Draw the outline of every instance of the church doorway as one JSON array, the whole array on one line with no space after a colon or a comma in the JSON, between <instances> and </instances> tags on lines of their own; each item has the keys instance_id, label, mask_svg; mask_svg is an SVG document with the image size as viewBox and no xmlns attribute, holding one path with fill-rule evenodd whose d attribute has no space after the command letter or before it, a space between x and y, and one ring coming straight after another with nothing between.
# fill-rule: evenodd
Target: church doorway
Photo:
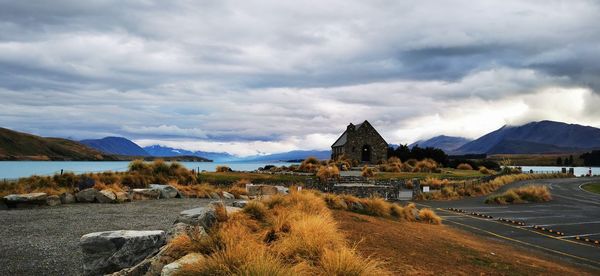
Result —
<instances>
[{"instance_id":1,"label":"church doorway","mask_svg":"<svg viewBox=\"0 0 600 276\"><path fill-rule=\"evenodd\" d=\"M369 145L365 145L362 147L361 156L361 161L364 162L370 162L371 160L371 148Z\"/></svg>"}]
</instances>

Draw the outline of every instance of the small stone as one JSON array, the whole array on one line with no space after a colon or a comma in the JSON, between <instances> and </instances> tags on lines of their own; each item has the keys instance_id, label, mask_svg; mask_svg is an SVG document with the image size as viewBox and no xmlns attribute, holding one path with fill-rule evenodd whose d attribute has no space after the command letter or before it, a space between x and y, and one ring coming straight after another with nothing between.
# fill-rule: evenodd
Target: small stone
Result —
<instances>
[{"instance_id":1,"label":"small stone","mask_svg":"<svg viewBox=\"0 0 600 276\"><path fill-rule=\"evenodd\" d=\"M228 192L223 191L222 194L223 198L228 199L235 199L235 196L232 194Z\"/></svg>"},{"instance_id":2,"label":"small stone","mask_svg":"<svg viewBox=\"0 0 600 276\"><path fill-rule=\"evenodd\" d=\"M59 196L57 195L51 195L46 198L46 204L49 206L56 206L61 204L61 201Z\"/></svg>"},{"instance_id":3,"label":"small stone","mask_svg":"<svg viewBox=\"0 0 600 276\"><path fill-rule=\"evenodd\" d=\"M151 184L148 186L152 189L154 189L159 190L160 194L160 198L167 198L165 199L171 198L175 198L178 196L179 192L176 188L170 185L155 184Z\"/></svg>"},{"instance_id":4,"label":"small stone","mask_svg":"<svg viewBox=\"0 0 600 276\"><path fill-rule=\"evenodd\" d=\"M112 203L116 202L116 197L115 193L110 190L106 189L102 190L96 195L96 198L97 202L102 203Z\"/></svg>"},{"instance_id":5,"label":"small stone","mask_svg":"<svg viewBox=\"0 0 600 276\"><path fill-rule=\"evenodd\" d=\"M95 202L97 197L97 194L100 192L94 188L90 188L79 191L76 195L75 195L78 202L84 202L88 203Z\"/></svg>"},{"instance_id":6,"label":"small stone","mask_svg":"<svg viewBox=\"0 0 600 276\"><path fill-rule=\"evenodd\" d=\"M233 207L243 208L247 205L248 201L246 200L237 200L239 201L234 201L232 204Z\"/></svg>"},{"instance_id":7,"label":"small stone","mask_svg":"<svg viewBox=\"0 0 600 276\"><path fill-rule=\"evenodd\" d=\"M132 195L133 200L149 200L158 199L160 196L160 191L155 189L133 189L132 192L133 197Z\"/></svg>"},{"instance_id":8,"label":"small stone","mask_svg":"<svg viewBox=\"0 0 600 276\"><path fill-rule=\"evenodd\" d=\"M185 263L186 264L190 264L201 261L204 258L202 254L196 253L190 253L172 263L165 265L162 270L160 275L163 276L170 276L177 275L179 271Z\"/></svg>"},{"instance_id":9,"label":"small stone","mask_svg":"<svg viewBox=\"0 0 600 276\"><path fill-rule=\"evenodd\" d=\"M76 202L75 196L73 196L73 194L64 192L66 193L63 193L59 196L62 204L71 204Z\"/></svg>"}]
</instances>

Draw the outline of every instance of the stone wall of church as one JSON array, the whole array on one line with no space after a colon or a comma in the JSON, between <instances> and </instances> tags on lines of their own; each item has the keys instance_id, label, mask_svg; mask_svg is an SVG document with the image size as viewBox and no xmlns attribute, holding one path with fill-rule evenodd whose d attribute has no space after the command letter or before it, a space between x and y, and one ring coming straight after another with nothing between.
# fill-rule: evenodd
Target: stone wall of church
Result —
<instances>
[{"instance_id":1,"label":"stone wall of church","mask_svg":"<svg viewBox=\"0 0 600 276\"><path fill-rule=\"evenodd\" d=\"M346 145L344 147L344 151L347 157L352 158L350 159L361 161L362 159L362 152L363 146L368 145L370 148L370 163L375 164L379 162L387 160L387 153L388 145L385 140L381 137L371 125L364 125L359 128L353 130L349 128L347 132L348 137Z\"/></svg>"}]
</instances>

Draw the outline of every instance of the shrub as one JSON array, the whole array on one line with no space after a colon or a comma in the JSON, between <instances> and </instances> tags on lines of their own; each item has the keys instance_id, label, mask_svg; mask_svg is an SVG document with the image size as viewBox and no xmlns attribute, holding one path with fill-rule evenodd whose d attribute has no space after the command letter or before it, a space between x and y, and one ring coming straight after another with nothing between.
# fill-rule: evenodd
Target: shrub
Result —
<instances>
[{"instance_id":1,"label":"shrub","mask_svg":"<svg viewBox=\"0 0 600 276\"><path fill-rule=\"evenodd\" d=\"M361 175L363 177L373 177L375 174L375 170L373 168L366 165L362 168Z\"/></svg>"},{"instance_id":2,"label":"shrub","mask_svg":"<svg viewBox=\"0 0 600 276\"><path fill-rule=\"evenodd\" d=\"M459 164L456 168L460 170L473 170L473 168L470 164L466 163L463 163Z\"/></svg>"},{"instance_id":3,"label":"shrub","mask_svg":"<svg viewBox=\"0 0 600 276\"><path fill-rule=\"evenodd\" d=\"M250 201L244 206L243 211L245 213L250 217L257 220L263 220L266 216L268 211L264 204L259 201L254 200Z\"/></svg>"},{"instance_id":4,"label":"shrub","mask_svg":"<svg viewBox=\"0 0 600 276\"><path fill-rule=\"evenodd\" d=\"M232 170L231 168L227 166L222 166L220 165L216 167L216 172L231 172Z\"/></svg>"},{"instance_id":5,"label":"shrub","mask_svg":"<svg viewBox=\"0 0 600 276\"><path fill-rule=\"evenodd\" d=\"M212 193L217 193L218 191L219 190L207 183L199 184L187 185L183 185L175 183L171 183L171 185L178 189L181 193L187 197L196 198L210 198L210 197Z\"/></svg>"},{"instance_id":6,"label":"shrub","mask_svg":"<svg viewBox=\"0 0 600 276\"><path fill-rule=\"evenodd\" d=\"M319 261L321 271L320 275L365 275L363 276L372 275L389 275L389 273L382 268L383 264L382 263L372 259L361 259L356 253L355 249L345 247L337 251L325 249Z\"/></svg>"},{"instance_id":7,"label":"shrub","mask_svg":"<svg viewBox=\"0 0 600 276\"><path fill-rule=\"evenodd\" d=\"M389 217L390 215L390 203L389 203L383 199L378 197L372 197L367 199L363 199L359 202L361 202L364 208L364 212L369 215L381 217Z\"/></svg>"},{"instance_id":8,"label":"shrub","mask_svg":"<svg viewBox=\"0 0 600 276\"><path fill-rule=\"evenodd\" d=\"M485 166L481 166L480 165L479 170L480 173L488 175L493 174L493 171L488 169L489 168L483 167Z\"/></svg>"},{"instance_id":9,"label":"shrub","mask_svg":"<svg viewBox=\"0 0 600 276\"><path fill-rule=\"evenodd\" d=\"M329 179L334 178L339 178L340 174L340 173L339 169L335 166L331 166L327 165L328 166L321 166L316 174L316 175L322 183Z\"/></svg>"},{"instance_id":10,"label":"shrub","mask_svg":"<svg viewBox=\"0 0 600 276\"><path fill-rule=\"evenodd\" d=\"M552 200L551 194L549 190L546 186L540 185L528 185L522 187L510 189L505 192L501 194L491 196L486 199L484 203L509 204L529 202L544 202Z\"/></svg>"},{"instance_id":11,"label":"shrub","mask_svg":"<svg viewBox=\"0 0 600 276\"><path fill-rule=\"evenodd\" d=\"M419 219L423 221L432 224L441 224L442 219L437 215L432 210L427 208L424 208L419 211Z\"/></svg>"}]
</instances>

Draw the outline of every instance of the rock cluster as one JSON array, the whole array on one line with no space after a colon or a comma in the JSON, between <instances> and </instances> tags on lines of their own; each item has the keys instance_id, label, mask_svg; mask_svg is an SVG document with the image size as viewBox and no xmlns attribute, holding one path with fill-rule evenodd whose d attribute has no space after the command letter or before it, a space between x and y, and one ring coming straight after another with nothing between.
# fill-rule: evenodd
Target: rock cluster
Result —
<instances>
[{"instance_id":1,"label":"rock cluster","mask_svg":"<svg viewBox=\"0 0 600 276\"><path fill-rule=\"evenodd\" d=\"M205 230L213 226L219 221L226 219L229 215L242 210L238 207L226 206L222 201L213 201L206 206L183 211L176 220L170 230L165 233L161 231L116 231L93 233L85 235L81 238L80 244L84 255L84 275L112 274L113 276L156 275L176 275L184 263L192 263L204 257L200 254L194 253L183 256L171 256L165 243L176 236L184 234L197 236L207 235Z\"/></svg>"}]
</instances>

